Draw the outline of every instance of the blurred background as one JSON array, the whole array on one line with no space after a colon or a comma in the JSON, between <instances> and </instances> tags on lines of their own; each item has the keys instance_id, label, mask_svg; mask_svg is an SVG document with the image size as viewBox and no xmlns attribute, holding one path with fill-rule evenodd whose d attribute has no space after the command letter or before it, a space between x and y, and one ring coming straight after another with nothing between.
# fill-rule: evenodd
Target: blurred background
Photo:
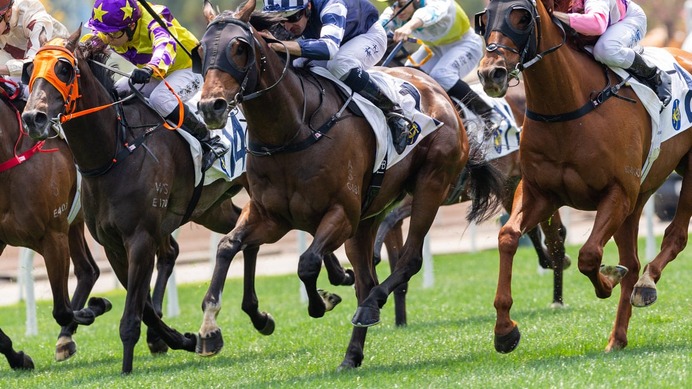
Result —
<instances>
[{"instance_id":1,"label":"blurred background","mask_svg":"<svg viewBox=\"0 0 692 389\"><path fill-rule=\"evenodd\" d=\"M688 15L692 12L692 0L641 0L636 2L644 8L648 16L648 33L645 44L653 46L671 46L680 47L688 34L688 26L692 27L692 17ZM89 19L93 0L42 0L44 4L51 14L66 25L71 31ZM152 2L168 6L181 24L193 32L196 36L201 37L206 24L201 12L203 0L159 0ZM473 21L472 15L483 10L487 0L466 0L459 2ZM238 0L211 0L213 4L221 10L235 9L244 1ZM371 1L381 10L386 6L387 2ZM257 0L257 7L262 8L263 0ZM687 1L689 12L685 11Z\"/></svg>"}]
</instances>

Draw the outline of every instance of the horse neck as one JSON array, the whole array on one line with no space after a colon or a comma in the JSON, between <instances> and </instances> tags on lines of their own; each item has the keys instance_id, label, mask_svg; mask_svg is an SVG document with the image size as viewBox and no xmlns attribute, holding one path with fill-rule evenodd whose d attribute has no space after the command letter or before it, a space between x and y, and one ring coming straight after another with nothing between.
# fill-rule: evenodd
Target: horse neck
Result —
<instances>
[{"instance_id":1,"label":"horse neck","mask_svg":"<svg viewBox=\"0 0 692 389\"><path fill-rule=\"evenodd\" d=\"M19 121L13 108L3 100L0 104L0 164L15 157L15 146L16 148L16 154L20 154L32 147L35 143L28 135L20 133L19 125Z\"/></svg>"},{"instance_id":2,"label":"horse neck","mask_svg":"<svg viewBox=\"0 0 692 389\"><path fill-rule=\"evenodd\" d=\"M277 55L269 50L266 70L262 73L258 89L267 91L258 97L243 102L243 111L247 122L248 136L250 140L268 145L282 145L292 140L296 135L304 120L303 115L304 106L306 95L300 80L302 76L297 74L289 68L281 81L273 87L282 74L284 65ZM307 84L303 80L302 84Z\"/></svg>"},{"instance_id":3,"label":"horse neck","mask_svg":"<svg viewBox=\"0 0 692 389\"><path fill-rule=\"evenodd\" d=\"M63 124L65 134L77 164L81 170L89 170L96 169L109 164L115 154L116 148L116 135L117 125L115 108L111 107L69 120ZM87 67L86 69L81 69L80 92L81 96L77 101L75 112L79 112L96 107L111 103L112 101L105 88L95 79Z\"/></svg>"},{"instance_id":4,"label":"horse neck","mask_svg":"<svg viewBox=\"0 0 692 389\"><path fill-rule=\"evenodd\" d=\"M593 91L601 91L605 86L604 72L601 65L597 63L585 53L577 51L565 43L558 49L546 55L532 66L523 71L523 77L526 94L527 110L543 114L551 114L555 115L572 111L584 105ZM540 53L561 44L563 40L562 33L554 23L539 1L542 24L541 29L541 46L536 50Z\"/></svg>"}]
</instances>

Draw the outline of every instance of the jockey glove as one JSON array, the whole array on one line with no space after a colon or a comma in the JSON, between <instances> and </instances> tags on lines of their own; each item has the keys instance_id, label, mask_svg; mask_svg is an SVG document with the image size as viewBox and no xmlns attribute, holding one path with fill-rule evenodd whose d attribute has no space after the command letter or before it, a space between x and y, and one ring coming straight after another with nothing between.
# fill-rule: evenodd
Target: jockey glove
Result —
<instances>
[{"instance_id":1,"label":"jockey glove","mask_svg":"<svg viewBox=\"0 0 692 389\"><path fill-rule=\"evenodd\" d=\"M136 68L131 72L130 78L133 83L142 84L147 83L151 78L153 71L151 67L146 66L142 68Z\"/></svg>"}]
</instances>

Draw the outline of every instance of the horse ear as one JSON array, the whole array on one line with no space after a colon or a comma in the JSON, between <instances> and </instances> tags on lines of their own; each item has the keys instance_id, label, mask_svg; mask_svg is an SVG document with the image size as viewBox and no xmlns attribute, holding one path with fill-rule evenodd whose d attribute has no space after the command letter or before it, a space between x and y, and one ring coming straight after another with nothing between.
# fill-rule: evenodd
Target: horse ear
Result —
<instances>
[{"instance_id":1,"label":"horse ear","mask_svg":"<svg viewBox=\"0 0 692 389\"><path fill-rule=\"evenodd\" d=\"M255 9L256 5L256 0L248 0L244 5L238 12L239 17L237 18L244 22L248 23L252 14L252 13Z\"/></svg>"},{"instance_id":2,"label":"horse ear","mask_svg":"<svg viewBox=\"0 0 692 389\"><path fill-rule=\"evenodd\" d=\"M214 9L211 3L207 0L205 0L204 3L203 10L203 14L206 19L208 23L211 23L217 15L218 14Z\"/></svg>"},{"instance_id":3,"label":"horse ear","mask_svg":"<svg viewBox=\"0 0 692 389\"><path fill-rule=\"evenodd\" d=\"M82 23L80 23L80 24L76 31L71 34L68 38L67 43L65 46L68 50L73 51L77 48L78 41L81 36Z\"/></svg>"}]
</instances>

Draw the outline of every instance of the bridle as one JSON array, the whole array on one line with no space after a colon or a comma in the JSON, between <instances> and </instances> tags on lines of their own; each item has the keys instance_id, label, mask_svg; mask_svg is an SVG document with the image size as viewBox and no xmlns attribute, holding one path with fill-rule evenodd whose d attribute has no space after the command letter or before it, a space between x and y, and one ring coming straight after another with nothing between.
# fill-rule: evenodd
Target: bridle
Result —
<instances>
[{"instance_id":1,"label":"bridle","mask_svg":"<svg viewBox=\"0 0 692 389\"><path fill-rule=\"evenodd\" d=\"M558 26L562 35L562 41L558 44L539 53L541 42L541 35L540 30L541 18L537 11L535 0L522 0L500 1L490 1L485 11L475 14L475 31L489 41L491 32L497 31L509 38L516 48L494 42L488 43L486 49L489 53L502 49L517 54L520 58L515 68L509 72L509 77L517 79L520 72L535 64L548 54L554 52L565 44L567 35L561 22L551 14L551 21ZM524 29L517 29L510 21L510 16L513 10L522 10L527 12L532 19ZM484 24L483 19L487 14L488 25ZM499 51L498 55L503 56Z\"/></svg>"},{"instance_id":2,"label":"bridle","mask_svg":"<svg viewBox=\"0 0 692 389\"><path fill-rule=\"evenodd\" d=\"M228 15L220 15L208 25L200 45L202 52L202 69L195 69L205 75L211 69L218 69L230 75L240 86L238 91L232 100L228 102L229 111L234 109L241 103L261 96L278 85L286 74L291 58L287 58L281 75L274 84L264 89L253 91L259 83L260 74L266 71L266 64L267 58L262 46L253 33L253 29L251 25ZM231 49L235 40L249 48L248 59L246 65L238 66L231 58ZM243 34L239 36L231 36L230 26L242 28ZM257 62L257 54L258 50L260 55L259 60L259 67L255 66ZM221 47L224 42L228 42L225 46ZM250 94L245 92L252 91Z\"/></svg>"}]
</instances>

